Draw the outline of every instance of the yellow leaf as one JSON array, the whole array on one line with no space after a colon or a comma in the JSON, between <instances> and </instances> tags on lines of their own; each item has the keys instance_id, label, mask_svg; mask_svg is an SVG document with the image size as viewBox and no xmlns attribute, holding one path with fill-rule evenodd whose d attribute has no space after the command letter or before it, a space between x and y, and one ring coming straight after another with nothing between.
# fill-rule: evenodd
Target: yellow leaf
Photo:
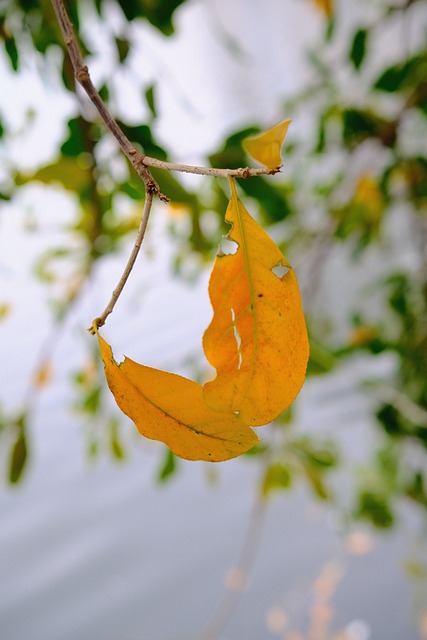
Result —
<instances>
[{"instance_id":1,"label":"yellow leaf","mask_svg":"<svg viewBox=\"0 0 427 640\"><path fill-rule=\"evenodd\" d=\"M214 312L213 320L204 335L203 344L207 360L217 369L217 377L204 385L204 396L208 405L219 411L238 412L245 423L257 426L268 423L292 403L304 383L309 350L308 340L298 284L295 274L285 257L267 234L251 217L238 198L234 182L230 179L232 194L225 220L233 226L227 238L238 244L236 253L217 256L209 284L209 293Z\"/></svg>"},{"instance_id":2,"label":"yellow leaf","mask_svg":"<svg viewBox=\"0 0 427 640\"><path fill-rule=\"evenodd\" d=\"M33 381L34 386L40 388L46 386L50 383L52 376L52 367L51 362L45 361L40 364L38 369L35 374Z\"/></svg>"},{"instance_id":3,"label":"yellow leaf","mask_svg":"<svg viewBox=\"0 0 427 640\"><path fill-rule=\"evenodd\" d=\"M0 302L0 321L6 319L9 315L11 311L11 307L9 303L3 302L5 303Z\"/></svg>"},{"instance_id":4,"label":"yellow leaf","mask_svg":"<svg viewBox=\"0 0 427 640\"><path fill-rule=\"evenodd\" d=\"M282 121L266 131L254 136L244 139L242 143L247 152L251 155L253 159L270 169L278 168L282 163L280 152L291 120L287 119Z\"/></svg>"},{"instance_id":5,"label":"yellow leaf","mask_svg":"<svg viewBox=\"0 0 427 640\"><path fill-rule=\"evenodd\" d=\"M334 4L333 0L313 0L314 2L320 10L324 12L327 17L331 17L333 13L333 4Z\"/></svg>"},{"instance_id":6,"label":"yellow leaf","mask_svg":"<svg viewBox=\"0 0 427 640\"><path fill-rule=\"evenodd\" d=\"M180 376L141 365L126 357L120 365L115 362L110 345L98 334L101 353L105 366L105 373L109 387L120 409L133 420L141 434L146 437L164 442L176 455L189 460L223 461L238 456L253 447L258 441L256 434L242 422L241 418L233 413L227 415L210 409L203 400L202 387L196 383Z\"/></svg>"}]
</instances>

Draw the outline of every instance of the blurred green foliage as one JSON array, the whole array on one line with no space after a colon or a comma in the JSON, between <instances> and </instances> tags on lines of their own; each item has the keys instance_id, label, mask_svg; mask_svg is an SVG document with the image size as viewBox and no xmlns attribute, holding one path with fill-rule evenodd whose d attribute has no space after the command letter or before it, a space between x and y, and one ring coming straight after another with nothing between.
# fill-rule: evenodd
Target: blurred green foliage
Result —
<instances>
[{"instance_id":1,"label":"blurred green foliage","mask_svg":"<svg viewBox=\"0 0 427 640\"><path fill-rule=\"evenodd\" d=\"M401 43L379 69L377 55L381 35L399 19L403 28L420 15L421 0L410 0L399 5L385 1L376 5L375 19L365 6L366 17L346 33L344 47L339 10L325 25L324 36L309 53L311 75L302 91L284 100L283 115L296 121L309 118L312 133L306 138L290 135L285 148L285 169L282 176L239 181L239 186L257 216L291 258L310 266L310 273L302 281L311 341L309 376L328 376L362 353L367 361L387 352L398 362L392 375L363 387L375 399L372 419L377 425L377 447L356 485L348 512L381 528L391 527L397 518L396 506L402 498L427 508L427 145L427 50L419 43ZM79 237L81 249L74 257L74 275L57 306L58 323L78 299L79 293L95 262L120 247L138 225L138 219L120 219L114 212L114 199L119 195L138 202L144 198L143 188L128 164L128 177L117 179L106 163L97 163L97 151L107 133L76 102L75 114L69 119L56 159L27 176L17 171L0 188L1 198L10 198L28 182L55 183L77 195L81 208L69 232ZM291 489L301 477L320 499L335 499L330 479L345 457L338 442L296 426L288 410L275 424L270 435L246 457L263 461L262 496ZM156 171L152 172L173 204L185 206L189 216L188 234L177 245L173 268L181 274L189 257L197 254L202 262L212 258L224 227L223 217L229 196L220 180L202 193L189 191L178 174ZM42 62L53 45L64 46L50 3L43 0L13 0L0 4L0 39L12 73L19 73L24 58L37 52ZM95 356L75 376L76 410L88 418L88 452L108 451L119 461L127 455L117 419L104 403L104 385L100 380ZM328 286L327 267L343 252L349 265L363 265L367 256L376 255L376 265L391 254L387 277L373 275L368 293L356 289L346 320L347 332L337 331L333 305L325 310L321 300ZM175 12L185 1L139 0L108 0L119 7L128 23L144 19L165 36L173 35ZM147 154L166 161L170 152L155 138L158 113L157 84L141 87L149 116L145 123L118 122L129 138ZM1 418L0 438L9 446L9 480L14 483L21 479L28 453L27 437L32 420L26 407L18 419ZM243 138L260 130L261 121L232 132L206 160L207 165L230 168L248 165L241 143ZM118 67L127 67L134 45L130 30L119 34L106 24L105 29L116 51ZM38 261L38 276L44 281L55 280L55 260L70 259L70 249L55 246ZM68 2L68 9L85 56L91 51L80 22L81 3ZM168 481L180 466L168 450L159 465L158 480ZM61 71L64 91L75 93L76 87L69 61L65 54ZM215 213L216 229L207 233L202 221L206 212ZM102 19L107 1L94 0L95 10ZM108 80L99 92L108 105L111 88ZM7 127L0 123L0 139L8 136ZM398 259L410 247L411 261ZM397 218L397 241L391 232Z\"/></svg>"}]
</instances>

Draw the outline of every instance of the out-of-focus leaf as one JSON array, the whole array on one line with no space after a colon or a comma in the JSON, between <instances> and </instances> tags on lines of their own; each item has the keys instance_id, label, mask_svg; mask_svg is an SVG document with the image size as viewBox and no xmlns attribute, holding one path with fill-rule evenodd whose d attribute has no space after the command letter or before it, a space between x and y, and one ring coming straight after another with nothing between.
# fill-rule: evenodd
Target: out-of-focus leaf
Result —
<instances>
[{"instance_id":1,"label":"out-of-focus leaf","mask_svg":"<svg viewBox=\"0 0 427 640\"><path fill-rule=\"evenodd\" d=\"M155 142L150 127L146 125L130 126L118 120L119 124L126 136L133 142L139 143L142 147L146 155L154 157L160 160L167 160L167 152Z\"/></svg>"},{"instance_id":2,"label":"out-of-focus leaf","mask_svg":"<svg viewBox=\"0 0 427 640\"><path fill-rule=\"evenodd\" d=\"M240 417L233 413L223 414L210 409L203 400L202 387L196 383L180 376L141 365L127 358L119 365L114 361L111 348L98 333L100 349L105 366L105 373L109 387L122 411L132 419L141 433L146 437L164 442L176 456L191 460L221 461L230 459L242 454L257 443L258 439L255 433L243 423Z\"/></svg>"},{"instance_id":3,"label":"out-of-focus leaf","mask_svg":"<svg viewBox=\"0 0 427 640\"><path fill-rule=\"evenodd\" d=\"M234 182L230 180L231 198L225 219L232 227L226 239L238 246L234 254L218 253L210 279L209 292L215 315L203 338L203 346L207 358L217 371L217 377L204 385L204 396L209 405L219 411L238 413L248 425L262 425L268 423L293 402L304 382L309 350L306 328L296 276L285 257L267 234L251 217L238 198Z\"/></svg>"},{"instance_id":4,"label":"out-of-focus leaf","mask_svg":"<svg viewBox=\"0 0 427 640\"><path fill-rule=\"evenodd\" d=\"M290 488L292 481L292 477L289 468L282 463L275 463L267 467L262 480L261 491L263 496L267 497L272 491L285 490Z\"/></svg>"},{"instance_id":5,"label":"out-of-focus leaf","mask_svg":"<svg viewBox=\"0 0 427 640\"><path fill-rule=\"evenodd\" d=\"M374 83L373 88L379 90L390 93L402 91L406 89L414 89L418 90L423 86L424 102L427 98L426 91L427 82L426 77L427 52L424 52L409 59L407 59L398 64L386 69Z\"/></svg>"},{"instance_id":6,"label":"out-of-focus leaf","mask_svg":"<svg viewBox=\"0 0 427 640\"><path fill-rule=\"evenodd\" d=\"M19 61L19 55L18 50L14 36L9 36L4 42L5 50L9 58L12 67L14 71L18 71Z\"/></svg>"},{"instance_id":7,"label":"out-of-focus leaf","mask_svg":"<svg viewBox=\"0 0 427 640\"><path fill-rule=\"evenodd\" d=\"M129 53L130 49L130 43L128 39L124 38L117 37L115 40L116 47L120 63L123 63L126 59Z\"/></svg>"},{"instance_id":8,"label":"out-of-focus leaf","mask_svg":"<svg viewBox=\"0 0 427 640\"><path fill-rule=\"evenodd\" d=\"M385 120L376 114L369 111L364 111L357 109L347 109L343 111L343 138L344 144L351 147L373 137L379 138L384 145L392 147L396 140L397 130L397 126L396 122Z\"/></svg>"},{"instance_id":9,"label":"out-of-focus leaf","mask_svg":"<svg viewBox=\"0 0 427 640\"><path fill-rule=\"evenodd\" d=\"M312 0L315 5L328 17L332 15L334 7L334 0Z\"/></svg>"},{"instance_id":10,"label":"out-of-focus leaf","mask_svg":"<svg viewBox=\"0 0 427 640\"><path fill-rule=\"evenodd\" d=\"M61 156L57 162L46 166L40 169L33 174L28 175L18 174L15 177L15 182L18 186L33 181L38 181L47 184L58 182L67 190L79 193L87 186L91 179L90 170L79 163L72 156Z\"/></svg>"},{"instance_id":11,"label":"out-of-focus leaf","mask_svg":"<svg viewBox=\"0 0 427 640\"><path fill-rule=\"evenodd\" d=\"M120 461L124 460L126 456L122 443L120 439L119 430L119 422L114 416L110 421L110 446L112 455L115 459Z\"/></svg>"},{"instance_id":12,"label":"out-of-focus leaf","mask_svg":"<svg viewBox=\"0 0 427 640\"><path fill-rule=\"evenodd\" d=\"M167 481L171 479L172 475L176 472L177 466L177 461L175 456L170 449L166 449L164 457L158 475L158 480L162 483Z\"/></svg>"},{"instance_id":13,"label":"out-of-focus leaf","mask_svg":"<svg viewBox=\"0 0 427 640\"><path fill-rule=\"evenodd\" d=\"M148 108L149 108L153 118L157 118L156 98L155 93L155 89L156 85L152 83L145 91L145 98Z\"/></svg>"},{"instance_id":14,"label":"out-of-focus leaf","mask_svg":"<svg viewBox=\"0 0 427 640\"><path fill-rule=\"evenodd\" d=\"M28 458L28 450L25 429L25 417L21 417L17 422L18 432L17 436L12 448L9 464L9 480L11 484L16 484L21 480Z\"/></svg>"},{"instance_id":15,"label":"out-of-focus leaf","mask_svg":"<svg viewBox=\"0 0 427 640\"><path fill-rule=\"evenodd\" d=\"M394 523L394 515L392 511L388 500L383 496L371 491L362 491L358 497L358 503L356 509L355 515L360 518L370 521L372 524L381 529L387 529L392 527Z\"/></svg>"},{"instance_id":16,"label":"out-of-focus leaf","mask_svg":"<svg viewBox=\"0 0 427 640\"><path fill-rule=\"evenodd\" d=\"M84 145L81 126L81 117L79 117L70 119L67 124L69 132L69 135L67 139L62 145L60 150L63 155L66 156L75 158L76 157L86 150Z\"/></svg>"},{"instance_id":17,"label":"out-of-focus leaf","mask_svg":"<svg viewBox=\"0 0 427 640\"><path fill-rule=\"evenodd\" d=\"M353 40L349 56L355 68L358 70L362 64L366 54L366 50L367 38L368 33L366 29L359 29L355 34Z\"/></svg>"},{"instance_id":18,"label":"out-of-focus leaf","mask_svg":"<svg viewBox=\"0 0 427 640\"><path fill-rule=\"evenodd\" d=\"M175 11L185 0L169 0L166 2L163 0L118 0L119 3L127 19L131 21L137 18L143 18L147 20L165 35L173 35L174 29L172 18Z\"/></svg>"}]
</instances>

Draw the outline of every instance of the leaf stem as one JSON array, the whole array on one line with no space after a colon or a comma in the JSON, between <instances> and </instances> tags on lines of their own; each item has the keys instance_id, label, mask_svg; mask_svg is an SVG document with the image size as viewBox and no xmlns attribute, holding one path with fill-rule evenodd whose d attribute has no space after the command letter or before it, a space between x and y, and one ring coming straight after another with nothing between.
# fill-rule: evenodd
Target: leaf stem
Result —
<instances>
[{"instance_id":1,"label":"leaf stem","mask_svg":"<svg viewBox=\"0 0 427 640\"><path fill-rule=\"evenodd\" d=\"M133 248L121 277L116 287L113 291L110 300L101 315L93 320L91 327L87 330L93 335L97 332L99 328L105 324L106 319L112 312L131 272L142 244L148 222L153 200L153 193L147 191L143 212Z\"/></svg>"}]
</instances>

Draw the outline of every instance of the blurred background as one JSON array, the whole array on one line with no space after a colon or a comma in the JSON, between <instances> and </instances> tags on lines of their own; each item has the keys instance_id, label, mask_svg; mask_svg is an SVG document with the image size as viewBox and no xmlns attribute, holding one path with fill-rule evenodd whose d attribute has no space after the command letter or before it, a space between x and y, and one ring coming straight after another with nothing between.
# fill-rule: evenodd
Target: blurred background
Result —
<instances>
[{"instance_id":1,"label":"blurred background","mask_svg":"<svg viewBox=\"0 0 427 640\"><path fill-rule=\"evenodd\" d=\"M295 404L270 425L257 430L262 443L242 458L219 464L178 461L163 445L143 438L110 398L94 338L85 330L106 305L132 247L143 205L143 186L74 79L50 2L38 0L0 0L0 627L2 640L241 640L421 640L427 638L427 48L427 7L421 0L267 0L96 0L66 3L94 83L130 140L148 155L181 163L231 168L248 166L240 140L285 118L292 118L279 175L238 181L241 199L291 261L300 283L312 349L307 380ZM225 180L152 171L171 203L155 203L141 253L122 296L102 332L120 362L124 353L136 361L204 381L210 374L200 341L212 314L207 292L209 274L225 225L228 188Z\"/></svg>"}]
</instances>

